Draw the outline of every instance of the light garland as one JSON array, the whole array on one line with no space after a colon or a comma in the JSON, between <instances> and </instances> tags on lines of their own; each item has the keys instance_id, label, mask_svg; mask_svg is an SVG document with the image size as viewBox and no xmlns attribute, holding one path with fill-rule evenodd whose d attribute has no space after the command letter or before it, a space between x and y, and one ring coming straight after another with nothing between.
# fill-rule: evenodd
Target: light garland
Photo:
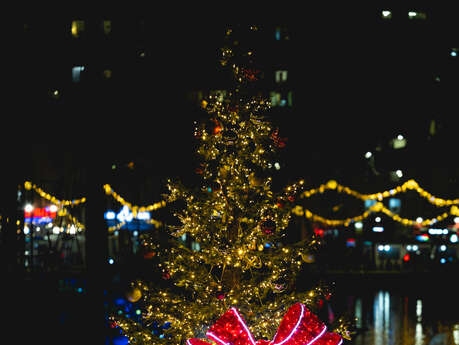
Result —
<instances>
[{"instance_id":1,"label":"light garland","mask_svg":"<svg viewBox=\"0 0 459 345\"><path fill-rule=\"evenodd\" d=\"M426 226L431 225L446 218L450 215L459 215L459 208L454 205L459 204L459 199L444 199L436 197L419 186L415 180L411 179L403 184L392 189L377 193L371 194L362 194L358 192L340 184L334 180L331 180L326 183L321 185L317 188L311 189L303 192L299 197L308 198L317 193L322 193L327 190L335 190L340 193L346 193L364 201L367 200L381 200L368 208L369 209L357 216L344 219L329 219L322 217L299 205L292 209L292 213L298 216L303 216L314 221L331 226L347 226L353 222L361 221L366 218L372 213L382 212L394 220L404 225L412 226L410 225ZM432 204L438 207L451 206L449 212L444 212L436 217L424 220L420 223L419 221L401 217L384 206L380 201L387 197L396 195L401 192L405 192L408 190L414 190L420 195L428 200Z\"/></svg>"},{"instance_id":2,"label":"light garland","mask_svg":"<svg viewBox=\"0 0 459 345\"><path fill-rule=\"evenodd\" d=\"M167 203L165 201L161 201L150 205L145 206L141 206L133 205L117 194L109 184L105 184L103 187L107 195L111 195L114 199L124 206L127 206L136 217L138 212L151 211L164 207ZM43 198L49 201L58 206L68 206L72 207L86 202L86 196L79 199L69 200L60 200L54 196L48 193L41 188L29 181L25 181L24 187L27 191L32 189L39 195Z\"/></svg>"},{"instance_id":3,"label":"light garland","mask_svg":"<svg viewBox=\"0 0 459 345\"><path fill-rule=\"evenodd\" d=\"M389 190L371 194L362 194L358 192L340 184L336 180L331 180L326 183L321 185L317 188L314 188L303 192L300 197L304 198L304 197L308 198L317 193L322 193L326 190L335 190L340 193L344 193L351 195L364 201L367 200L378 200L380 201L386 198L408 190L414 190L428 201L436 206L440 207L459 204L459 199L444 199L436 197L419 186L419 185L414 179L410 179L401 185Z\"/></svg>"}]
</instances>

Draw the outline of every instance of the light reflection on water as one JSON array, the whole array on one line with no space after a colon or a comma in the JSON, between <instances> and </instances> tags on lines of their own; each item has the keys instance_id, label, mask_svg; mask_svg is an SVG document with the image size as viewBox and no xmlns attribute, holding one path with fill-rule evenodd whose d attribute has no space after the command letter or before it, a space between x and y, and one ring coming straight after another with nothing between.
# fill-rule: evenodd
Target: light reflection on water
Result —
<instances>
[{"instance_id":1,"label":"light reflection on water","mask_svg":"<svg viewBox=\"0 0 459 345\"><path fill-rule=\"evenodd\" d=\"M352 340L344 343L355 345L459 345L459 329L458 314L455 309L457 304L457 294L453 292L442 292L442 287L438 286L437 290L432 293L420 293L416 294L411 291L400 291L395 288L378 288L368 291L353 292L352 295L347 294L344 308L356 318L355 325L357 329L357 334L353 335Z\"/></svg>"}]
</instances>

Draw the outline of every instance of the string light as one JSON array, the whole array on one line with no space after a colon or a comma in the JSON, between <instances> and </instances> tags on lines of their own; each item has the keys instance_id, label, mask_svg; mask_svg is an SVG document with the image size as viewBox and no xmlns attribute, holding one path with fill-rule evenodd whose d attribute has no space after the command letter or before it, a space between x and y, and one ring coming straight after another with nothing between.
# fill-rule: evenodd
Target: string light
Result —
<instances>
[{"instance_id":1,"label":"string light","mask_svg":"<svg viewBox=\"0 0 459 345\"><path fill-rule=\"evenodd\" d=\"M370 194L362 194L358 192L340 184L334 180L330 180L325 184L320 185L319 187L304 191L301 195L302 198L308 198L317 193L322 193L326 190L335 190L340 193L345 193L365 201L366 200L382 200L388 197L392 197L399 193L403 193L409 190L414 190L421 196L434 205L438 207L457 205L459 204L459 199L444 199L437 197L420 187L418 183L413 178L392 189L381 192Z\"/></svg>"}]
</instances>

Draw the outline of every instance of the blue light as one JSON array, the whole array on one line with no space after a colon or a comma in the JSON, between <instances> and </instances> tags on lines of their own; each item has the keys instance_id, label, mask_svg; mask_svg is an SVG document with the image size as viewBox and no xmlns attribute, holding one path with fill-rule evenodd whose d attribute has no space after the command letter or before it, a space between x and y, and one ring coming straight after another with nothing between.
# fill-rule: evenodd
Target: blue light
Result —
<instances>
[{"instance_id":1,"label":"blue light","mask_svg":"<svg viewBox=\"0 0 459 345\"><path fill-rule=\"evenodd\" d=\"M164 338L164 334L162 334L158 337L160 338Z\"/></svg>"},{"instance_id":2,"label":"blue light","mask_svg":"<svg viewBox=\"0 0 459 345\"><path fill-rule=\"evenodd\" d=\"M80 286L77 290L78 293L82 293L83 291L83 290Z\"/></svg>"},{"instance_id":3,"label":"blue light","mask_svg":"<svg viewBox=\"0 0 459 345\"><path fill-rule=\"evenodd\" d=\"M271 244L270 243L266 243L265 246L266 248L270 248L271 246Z\"/></svg>"},{"instance_id":4,"label":"blue light","mask_svg":"<svg viewBox=\"0 0 459 345\"><path fill-rule=\"evenodd\" d=\"M441 258L440 260L440 264L441 262L442 264L446 263L446 259L445 258Z\"/></svg>"},{"instance_id":5,"label":"blue light","mask_svg":"<svg viewBox=\"0 0 459 345\"><path fill-rule=\"evenodd\" d=\"M212 190L211 187L208 187L207 190L209 193L213 191Z\"/></svg>"},{"instance_id":6,"label":"blue light","mask_svg":"<svg viewBox=\"0 0 459 345\"><path fill-rule=\"evenodd\" d=\"M162 327L163 329L167 329L170 328L171 324L171 322L165 322L165 323Z\"/></svg>"},{"instance_id":7,"label":"blue light","mask_svg":"<svg viewBox=\"0 0 459 345\"><path fill-rule=\"evenodd\" d=\"M130 342L129 341L128 337L121 335L122 336L117 336L112 339L114 345L126 345Z\"/></svg>"}]
</instances>

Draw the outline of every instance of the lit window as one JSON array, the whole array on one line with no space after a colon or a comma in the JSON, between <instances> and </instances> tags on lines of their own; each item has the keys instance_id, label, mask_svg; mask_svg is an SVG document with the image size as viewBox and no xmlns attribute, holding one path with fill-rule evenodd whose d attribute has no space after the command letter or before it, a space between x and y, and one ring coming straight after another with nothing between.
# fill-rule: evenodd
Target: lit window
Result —
<instances>
[{"instance_id":1,"label":"lit window","mask_svg":"<svg viewBox=\"0 0 459 345\"><path fill-rule=\"evenodd\" d=\"M408 14L408 18L411 19L416 19L425 20L426 18L426 14L425 12L409 11Z\"/></svg>"},{"instance_id":2,"label":"lit window","mask_svg":"<svg viewBox=\"0 0 459 345\"><path fill-rule=\"evenodd\" d=\"M112 28L111 23L111 21L109 20L103 20L102 23L102 27L104 34L108 35L109 34L110 34Z\"/></svg>"},{"instance_id":3,"label":"lit window","mask_svg":"<svg viewBox=\"0 0 459 345\"><path fill-rule=\"evenodd\" d=\"M388 10L382 10L381 13L382 18L385 19L391 19L392 17L392 12Z\"/></svg>"},{"instance_id":4,"label":"lit window","mask_svg":"<svg viewBox=\"0 0 459 345\"><path fill-rule=\"evenodd\" d=\"M286 28L282 27L276 27L275 30L275 38L277 41L284 40L289 40L290 38L288 34L288 32Z\"/></svg>"},{"instance_id":5,"label":"lit window","mask_svg":"<svg viewBox=\"0 0 459 345\"><path fill-rule=\"evenodd\" d=\"M289 107L293 106L293 100L292 93L293 92L289 91L287 97L288 106L291 106Z\"/></svg>"},{"instance_id":6,"label":"lit window","mask_svg":"<svg viewBox=\"0 0 459 345\"><path fill-rule=\"evenodd\" d=\"M110 79L112 76L112 71L109 69L107 69L103 71L103 75L105 79Z\"/></svg>"},{"instance_id":7,"label":"lit window","mask_svg":"<svg viewBox=\"0 0 459 345\"><path fill-rule=\"evenodd\" d=\"M407 141L402 135L398 135L395 139L392 140L392 145L394 149L399 149L405 147L407 143Z\"/></svg>"},{"instance_id":8,"label":"lit window","mask_svg":"<svg viewBox=\"0 0 459 345\"><path fill-rule=\"evenodd\" d=\"M281 98L281 94L278 92L273 92L275 91L271 92L270 93L270 98L272 106L276 106L280 104Z\"/></svg>"},{"instance_id":9,"label":"lit window","mask_svg":"<svg viewBox=\"0 0 459 345\"><path fill-rule=\"evenodd\" d=\"M84 31L85 25L84 21L82 20L74 20L73 22L72 20L71 31L72 35L75 37L79 37L82 32Z\"/></svg>"},{"instance_id":10,"label":"lit window","mask_svg":"<svg viewBox=\"0 0 459 345\"><path fill-rule=\"evenodd\" d=\"M81 76L81 72L84 71L84 66L76 66L72 68L72 81L76 83L80 82Z\"/></svg>"},{"instance_id":11,"label":"lit window","mask_svg":"<svg viewBox=\"0 0 459 345\"><path fill-rule=\"evenodd\" d=\"M399 213L401 208L401 200L396 198L390 198L389 201L389 207L390 211L391 211L395 213Z\"/></svg>"},{"instance_id":12,"label":"lit window","mask_svg":"<svg viewBox=\"0 0 459 345\"><path fill-rule=\"evenodd\" d=\"M288 73L286 70L279 70L275 72L275 79L276 83L286 82L287 81L287 77Z\"/></svg>"}]
</instances>

